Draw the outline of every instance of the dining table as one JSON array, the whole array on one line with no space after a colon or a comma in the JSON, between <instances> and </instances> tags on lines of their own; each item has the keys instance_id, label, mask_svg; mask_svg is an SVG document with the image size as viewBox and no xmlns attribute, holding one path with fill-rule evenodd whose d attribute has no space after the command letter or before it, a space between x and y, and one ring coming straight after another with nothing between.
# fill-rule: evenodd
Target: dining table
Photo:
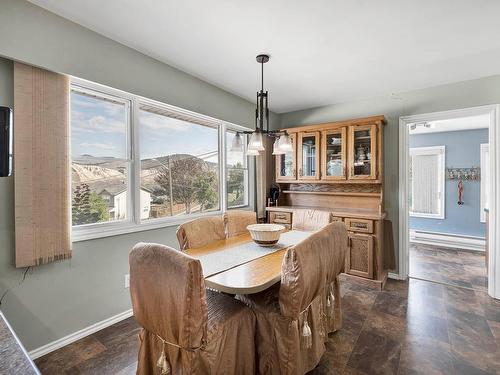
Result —
<instances>
[{"instance_id":1,"label":"dining table","mask_svg":"<svg viewBox=\"0 0 500 375\"><path fill-rule=\"evenodd\" d=\"M278 242L274 245L264 247L254 242L249 233L215 241L202 247L188 249L184 252L194 258L200 260L202 267L206 286L224 293L233 294L253 294L264 290L281 280L281 266L286 250L310 236L314 232L291 230L281 234Z\"/></svg>"}]
</instances>

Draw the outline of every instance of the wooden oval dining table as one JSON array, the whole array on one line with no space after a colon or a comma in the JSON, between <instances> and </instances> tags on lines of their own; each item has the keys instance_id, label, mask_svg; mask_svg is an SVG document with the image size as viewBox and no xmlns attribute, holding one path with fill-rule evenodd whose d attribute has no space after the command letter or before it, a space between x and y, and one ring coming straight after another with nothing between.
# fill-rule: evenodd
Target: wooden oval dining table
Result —
<instances>
[{"instance_id":1,"label":"wooden oval dining table","mask_svg":"<svg viewBox=\"0 0 500 375\"><path fill-rule=\"evenodd\" d=\"M194 258L200 260L204 274L206 287L230 294L252 294L265 290L280 280L282 260L287 249L309 236L313 232L307 232L291 230L282 234L277 244L272 247L262 247L253 242L249 233L247 233L226 239L215 241L203 247L188 249L185 252Z\"/></svg>"}]
</instances>

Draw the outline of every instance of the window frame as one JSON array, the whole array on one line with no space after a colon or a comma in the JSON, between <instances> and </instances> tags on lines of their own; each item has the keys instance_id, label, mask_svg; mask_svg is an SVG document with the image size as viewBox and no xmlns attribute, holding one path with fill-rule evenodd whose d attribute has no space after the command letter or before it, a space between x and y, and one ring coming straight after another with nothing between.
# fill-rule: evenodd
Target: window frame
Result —
<instances>
[{"instance_id":1,"label":"window frame","mask_svg":"<svg viewBox=\"0 0 500 375\"><path fill-rule=\"evenodd\" d=\"M127 219L125 220L96 223L77 226L72 226L72 242L76 242L130 233L175 226L199 217L219 215L227 210L227 193L226 189L227 171L226 131L245 131L249 129L242 126L210 117L154 100L146 98L75 77L71 77L70 86L70 91L76 87L76 91L85 90L101 95L124 100L129 102L127 125L127 152L129 168L127 198ZM140 157L140 124L139 120L140 108L142 104L158 107L182 115L207 122L218 129L219 161L219 209L207 212L184 215L177 217L167 217L141 220L140 187L141 162ZM246 161L248 172L247 205L229 208L250 209L254 206L253 192L255 188L254 183L250 177L255 169L255 162L247 156ZM71 200L72 189L70 189L70 198ZM68 162L72 163L72 156ZM70 212L72 207L70 203Z\"/></svg>"},{"instance_id":2,"label":"window frame","mask_svg":"<svg viewBox=\"0 0 500 375\"><path fill-rule=\"evenodd\" d=\"M490 165L489 143L481 143L480 146L480 167L481 171L480 184L480 223L486 223L486 215L485 208L487 208L489 204L488 201L491 193L490 188L491 184L487 183L490 179L491 174L489 168L485 168ZM486 181L485 176L487 172L488 177L488 181Z\"/></svg>"},{"instance_id":3,"label":"window frame","mask_svg":"<svg viewBox=\"0 0 500 375\"><path fill-rule=\"evenodd\" d=\"M226 174L224 184L226 190L225 193L225 200L226 206L225 210L241 209L244 208L249 207L250 201L250 161L248 156L243 158L245 162L244 167L239 169L247 172L244 175L246 185L248 187L245 192L246 196L244 200L246 203L241 205L237 205L229 207L227 206L228 202L227 191L227 180L229 173L230 168L227 167L227 160L228 148L232 145L226 145L224 155L226 170ZM241 134L242 139L243 151L243 155L246 155L247 149L247 134ZM236 129L226 128L223 137L225 142L227 143L227 139L226 135L228 132L232 132L236 133L238 131ZM231 169L236 169L235 167Z\"/></svg>"},{"instance_id":4,"label":"window frame","mask_svg":"<svg viewBox=\"0 0 500 375\"><path fill-rule=\"evenodd\" d=\"M426 218L441 219L445 219L446 183L446 161L445 156L446 152L446 148L443 144L443 146L415 147L409 149L409 157L410 163L412 157L416 155L436 155L440 157L439 161L440 165L438 168L438 179L437 183L439 188L440 193L439 206L440 212L437 214L433 214L419 213L411 211L411 205L409 205L409 216L412 217ZM413 195L414 188L410 189Z\"/></svg>"}]
</instances>

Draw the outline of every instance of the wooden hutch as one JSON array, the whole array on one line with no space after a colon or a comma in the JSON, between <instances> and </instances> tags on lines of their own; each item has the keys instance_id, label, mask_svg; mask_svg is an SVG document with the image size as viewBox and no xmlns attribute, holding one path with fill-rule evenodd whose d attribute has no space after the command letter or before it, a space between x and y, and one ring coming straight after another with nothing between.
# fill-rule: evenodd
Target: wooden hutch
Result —
<instances>
[{"instance_id":1,"label":"wooden hutch","mask_svg":"<svg viewBox=\"0 0 500 375\"><path fill-rule=\"evenodd\" d=\"M349 232L349 252L346 257L345 272L353 277L375 284L378 288L383 288L387 277L383 259L385 214L383 204L383 128L385 124L384 115L366 118L299 127L286 129L292 139L293 151L276 156L276 180L281 189L278 206L267 208L269 222L282 224L291 227L294 211L301 209L316 209L331 211L331 220L344 221Z\"/></svg>"}]
</instances>

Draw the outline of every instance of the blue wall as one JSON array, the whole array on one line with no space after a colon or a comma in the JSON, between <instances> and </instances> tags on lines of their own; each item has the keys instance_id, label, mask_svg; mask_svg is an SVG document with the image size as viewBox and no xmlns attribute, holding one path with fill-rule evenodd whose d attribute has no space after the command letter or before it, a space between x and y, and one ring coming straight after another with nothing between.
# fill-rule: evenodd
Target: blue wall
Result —
<instances>
[{"instance_id":1,"label":"blue wall","mask_svg":"<svg viewBox=\"0 0 500 375\"><path fill-rule=\"evenodd\" d=\"M463 201L464 205L458 206L457 181L446 180L445 189L445 220L437 219L410 217L410 229L483 237L485 236L485 224L480 222L480 182L464 181ZM488 129L482 129L474 130L412 135L409 142L410 147L446 146L445 162L447 168L452 167L459 168L480 167L480 143L488 143Z\"/></svg>"}]
</instances>

